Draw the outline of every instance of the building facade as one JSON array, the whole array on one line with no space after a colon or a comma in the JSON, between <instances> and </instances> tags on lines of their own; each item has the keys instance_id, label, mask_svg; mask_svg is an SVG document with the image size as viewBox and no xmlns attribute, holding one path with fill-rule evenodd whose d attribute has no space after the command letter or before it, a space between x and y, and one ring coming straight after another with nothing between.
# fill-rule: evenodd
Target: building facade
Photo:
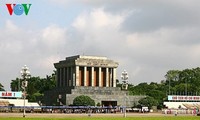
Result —
<instances>
[{"instance_id":1,"label":"building facade","mask_svg":"<svg viewBox=\"0 0 200 120\"><path fill-rule=\"evenodd\" d=\"M62 87L79 86L83 86L87 87L91 86L96 87L116 87L116 68L118 67L118 63L108 59L106 57L82 56L78 55L78 56L67 57L66 60L55 63L54 65L57 71L57 87Z\"/></svg>"},{"instance_id":2,"label":"building facade","mask_svg":"<svg viewBox=\"0 0 200 120\"><path fill-rule=\"evenodd\" d=\"M44 101L46 105L53 105L59 102L59 105L72 105L73 103L74 98L81 95L86 95L90 97L94 100L95 100L96 105L98 103L105 106L109 105L118 106L126 104L126 106L132 107L135 103L137 103L139 99L143 98L145 96L130 96L128 95L128 91L123 91L120 87L116 87L116 70L119 64L116 62L105 57L89 56L84 56L78 55L76 56L68 57L64 60L54 64L55 67L57 72L56 73L57 87L54 89L46 92L44 97L45 97Z\"/></svg>"}]
</instances>

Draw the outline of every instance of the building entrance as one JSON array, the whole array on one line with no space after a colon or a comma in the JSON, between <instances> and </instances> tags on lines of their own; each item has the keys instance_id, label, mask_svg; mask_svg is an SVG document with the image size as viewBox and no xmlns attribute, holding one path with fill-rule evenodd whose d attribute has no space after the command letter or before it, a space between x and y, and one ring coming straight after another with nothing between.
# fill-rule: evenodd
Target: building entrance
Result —
<instances>
[{"instance_id":1,"label":"building entrance","mask_svg":"<svg viewBox=\"0 0 200 120\"><path fill-rule=\"evenodd\" d=\"M117 101L103 101L101 102L103 106L117 106Z\"/></svg>"}]
</instances>

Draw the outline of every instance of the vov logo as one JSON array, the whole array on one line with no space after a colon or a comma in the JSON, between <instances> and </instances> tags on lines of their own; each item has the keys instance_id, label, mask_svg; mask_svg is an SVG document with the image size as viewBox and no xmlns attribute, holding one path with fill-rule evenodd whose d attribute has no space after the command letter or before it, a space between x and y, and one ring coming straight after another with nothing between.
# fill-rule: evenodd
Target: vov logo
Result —
<instances>
[{"instance_id":1,"label":"vov logo","mask_svg":"<svg viewBox=\"0 0 200 120\"><path fill-rule=\"evenodd\" d=\"M30 8L32 4L6 4L8 11L10 15L13 15L13 11L14 13L14 14L19 16L23 14L24 12L26 16L27 15L28 15Z\"/></svg>"}]
</instances>

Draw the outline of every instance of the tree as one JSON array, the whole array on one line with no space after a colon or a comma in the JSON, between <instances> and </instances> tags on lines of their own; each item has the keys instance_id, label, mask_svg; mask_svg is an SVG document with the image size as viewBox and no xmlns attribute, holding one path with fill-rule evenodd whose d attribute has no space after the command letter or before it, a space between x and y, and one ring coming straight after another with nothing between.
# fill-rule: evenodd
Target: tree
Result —
<instances>
[{"instance_id":1,"label":"tree","mask_svg":"<svg viewBox=\"0 0 200 120\"><path fill-rule=\"evenodd\" d=\"M89 97L90 96L81 95L77 97L73 100L73 105L78 106L95 106L95 104L94 100Z\"/></svg>"},{"instance_id":2,"label":"tree","mask_svg":"<svg viewBox=\"0 0 200 120\"><path fill-rule=\"evenodd\" d=\"M164 92L157 90L154 90L150 91L146 94L149 96L153 98L157 101L158 104L157 105L158 108L162 108L163 106L163 101L166 97L166 94Z\"/></svg>"},{"instance_id":3,"label":"tree","mask_svg":"<svg viewBox=\"0 0 200 120\"><path fill-rule=\"evenodd\" d=\"M0 82L0 91L5 91L4 88L4 87Z\"/></svg>"},{"instance_id":4,"label":"tree","mask_svg":"<svg viewBox=\"0 0 200 120\"><path fill-rule=\"evenodd\" d=\"M148 97L140 99L138 102L141 106L145 106L149 108L152 108L152 106L157 106L158 105L158 101L156 100L152 97L149 97L148 95Z\"/></svg>"},{"instance_id":5,"label":"tree","mask_svg":"<svg viewBox=\"0 0 200 120\"><path fill-rule=\"evenodd\" d=\"M10 80L12 81L10 85L11 91L20 91L21 89L20 79L18 78L15 79L17 80Z\"/></svg>"},{"instance_id":6,"label":"tree","mask_svg":"<svg viewBox=\"0 0 200 120\"><path fill-rule=\"evenodd\" d=\"M29 79L27 79L28 83L28 85L26 89L28 96L27 94L27 99L32 102L37 102L41 101L42 102L43 100L44 92L52 89L56 87L55 73L53 73L53 74L49 76L47 74L46 78L34 77L34 76ZM10 85L12 91L22 91L23 89L21 87L21 82L24 81L19 79L19 78L16 78L14 81L13 79Z\"/></svg>"}]
</instances>

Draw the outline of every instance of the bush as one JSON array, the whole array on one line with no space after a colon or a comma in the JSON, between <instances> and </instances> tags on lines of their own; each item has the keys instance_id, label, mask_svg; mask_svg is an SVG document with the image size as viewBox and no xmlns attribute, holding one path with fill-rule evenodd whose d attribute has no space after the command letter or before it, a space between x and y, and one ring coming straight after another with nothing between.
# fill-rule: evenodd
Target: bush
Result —
<instances>
[{"instance_id":1,"label":"bush","mask_svg":"<svg viewBox=\"0 0 200 120\"><path fill-rule=\"evenodd\" d=\"M73 100L73 105L76 106L95 106L95 104L94 100L89 97L89 96L82 95L77 97Z\"/></svg>"}]
</instances>

